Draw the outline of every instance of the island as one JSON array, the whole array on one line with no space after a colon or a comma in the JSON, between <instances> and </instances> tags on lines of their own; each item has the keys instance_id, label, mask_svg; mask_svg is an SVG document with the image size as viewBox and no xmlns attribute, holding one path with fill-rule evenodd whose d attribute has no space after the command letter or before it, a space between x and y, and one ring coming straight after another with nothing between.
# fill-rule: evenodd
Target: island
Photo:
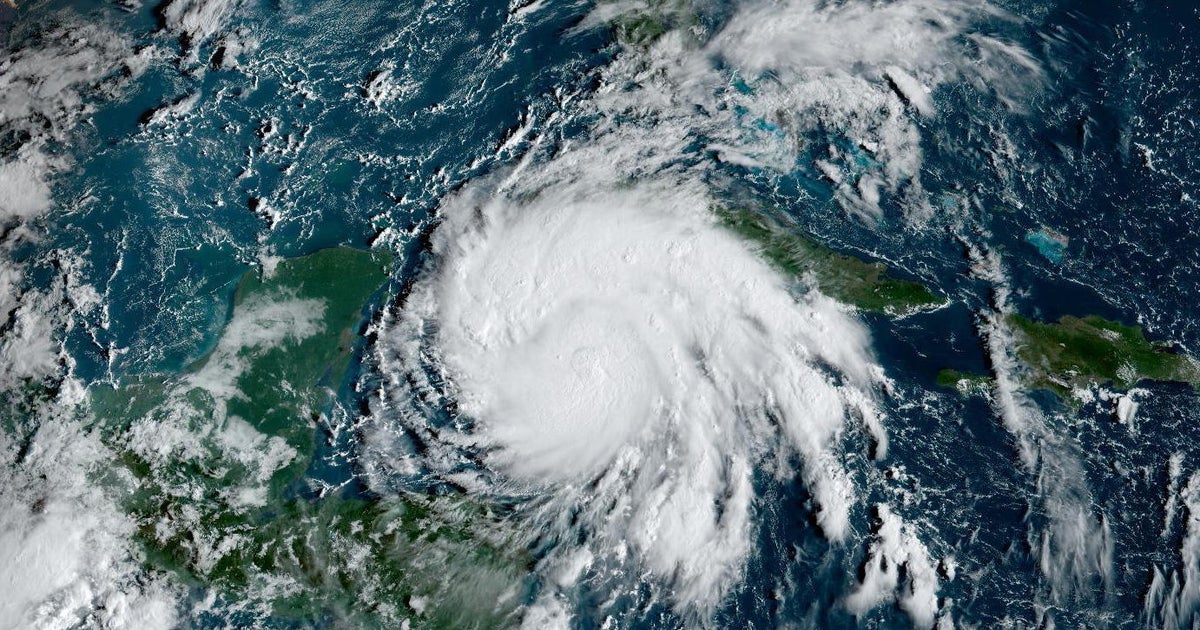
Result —
<instances>
[{"instance_id":1,"label":"island","mask_svg":"<svg viewBox=\"0 0 1200 630\"><path fill-rule=\"evenodd\" d=\"M1177 382L1200 386L1200 362L1167 344L1147 340L1142 329L1092 315L1083 317L1065 316L1055 322L1042 322L1017 314L1010 314L1004 319L1015 335L1015 352L1022 365L1021 382L1026 387L1046 390L1068 400L1077 389L1106 384L1127 390L1142 381ZM988 392L993 381L990 376L943 369L936 376L937 385L956 389L965 394Z\"/></svg>"},{"instance_id":2,"label":"island","mask_svg":"<svg viewBox=\"0 0 1200 630\"><path fill-rule=\"evenodd\" d=\"M811 277L821 292L841 302L861 310L901 317L942 305L947 300L935 294L922 283L893 277L885 264L864 261L858 258L841 254L792 230L788 230L761 213L752 210L719 208L716 212L722 225L754 244L768 262L787 275L797 278Z\"/></svg>"},{"instance_id":3,"label":"island","mask_svg":"<svg viewBox=\"0 0 1200 630\"><path fill-rule=\"evenodd\" d=\"M1044 323L1016 314L1007 316L1007 321L1017 336L1017 356L1029 370L1027 380L1030 386L1049 390L1065 396L1077 387L1110 383L1120 388L1128 388L1141 381L1173 381L1200 385L1200 370L1195 359L1164 344L1147 340L1139 326L1128 326L1093 315L1082 317L1067 316L1054 323Z\"/></svg>"},{"instance_id":4,"label":"island","mask_svg":"<svg viewBox=\"0 0 1200 630\"><path fill-rule=\"evenodd\" d=\"M992 386L993 380L990 376L977 374L951 369L942 369L937 373L936 382L939 386L956 389L962 394L986 393Z\"/></svg>"}]
</instances>

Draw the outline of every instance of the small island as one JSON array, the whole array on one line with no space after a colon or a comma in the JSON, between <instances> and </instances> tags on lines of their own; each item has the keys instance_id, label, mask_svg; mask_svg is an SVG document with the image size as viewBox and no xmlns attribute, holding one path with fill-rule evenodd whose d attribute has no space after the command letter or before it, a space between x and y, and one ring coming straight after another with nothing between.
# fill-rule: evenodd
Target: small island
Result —
<instances>
[{"instance_id":1,"label":"small island","mask_svg":"<svg viewBox=\"0 0 1200 630\"><path fill-rule=\"evenodd\" d=\"M990 376L982 375L951 369L941 369L936 376L936 382L939 386L956 389L963 394L983 393L989 390L993 384L993 380Z\"/></svg>"}]
</instances>

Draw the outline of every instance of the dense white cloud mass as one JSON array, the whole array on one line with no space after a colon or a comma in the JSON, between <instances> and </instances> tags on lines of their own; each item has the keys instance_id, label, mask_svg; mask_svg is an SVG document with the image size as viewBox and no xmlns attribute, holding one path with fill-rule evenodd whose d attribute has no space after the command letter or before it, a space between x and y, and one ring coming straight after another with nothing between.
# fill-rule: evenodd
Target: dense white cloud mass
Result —
<instances>
[{"instance_id":1,"label":"dense white cloud mass","mask_svg":"<svg viewBox=\"0 0 1200 630\"><path fill-rule=\"evenodd\" d=\"M886 437L873 401L876 375L862 326L830 299L780 276L753 249L716 223L708 166L690 161L697 151L749 167L793 171L817 128L841 134L846 143L819 147L812 167L833 182L844 208L867 217L879 216L885 195L903 195L910 210L927 208L921 185L920 117L937 116L935 89L948 81L989 81L988 90L1015 90L1036 68L997 59L970 31L976 20L1004 18L984 5L940 2L830 3L798 1L740 3L716 32L698 39L688 28L671 31L642 49L626 51L603 71L601 87L586 100L559 94L567 109L544 116L545 130L520 135L531 146L523 162L494 180L473 183L443 203L432 241L433 256L400 310L381 325L385 417L401 416L403 429L381 427L372 438L381 466L408 473L429 469L468 489L490 488L532 497L525 514L546 537L579 540L587 557L553 552L541 567L555 588L568 589L582 574L616 562L647 570L667 584L677 608L705 615L741 576L755 524L755 470L785 471L793 457L817 507L817 526L832 541L848 536L850 507L858 500L837 443L848 417L862 422L886 454ZM920 624L932 621L938 609L933 562L910 528L887 511L874 562L910 564L909 582L888 591ZM592 121L586 137L548 149L557 124L563 119ZM580 30L643 6L602 4Z\"/></svg>"},{"instance_id":2,"label":"dense white cloud mass","mask_svg":"<svg viewBox=\"0 0 1200 630\"><path fill-rule=\"evenodd\" d=\"M0 222L15 218L23 219L41 214L47 210L51 204L49 187L43 179L44 175L49 169L46 156L36 151L25 151L23 156L19 153L12 161L0 163Z\"/></svg>"},{"instance_id":3,"label":"dense white cloud mass","mask_svg":"<svg viewBox=\"0 0 1200 630\"><path fill-rule=\"evenodd\" d=\"M819 525L826 536L837 541L846 535L854 489L837 455L836 440L851 409L861 409L872 379L864 329L833 302L812 290L797 297L784 279L735 235L718 225L702 186L672 180L624 188L571 185L545 187L528 196L478 185L447 201L433 247L436 259L409 298L403 320L386 334L397 344L408 377L417 382L427 367L444 373L447 393L473 428L440 440L469 444L483 453L484 464L518 486L550 498L553 517L580 512L583 531L603 550L628 545L656 575L672 583L681 606L703 607L715 604L738 575L752 542L755 467L774 454L798 453L803 478L816 499Z\"/></svg>"},{"instance_id":4,"label":"dense white cloud mass","mask_svg":"<svg viewBox=\"0 0 1200 630\"><path fill-rule=\"evenodd\" d=\"M956 46L955 41L965 23L985 7L981 3L938 0L913 0L883 3L850 2L832 3L812 0L746 2L716 39L715 47L741 67L755 73L767 71L862 73L880 75L886 65L901 65L911 68L931 65L930 61L950 57ZM930 67L930 72L943 72Z\"/></svg>"},{"instance_id":5,"label":"dense white cloud mass","mask_svg":"<svg viewBox=\"0 0 1200 630\"><path fill-rule=\"evenodd\" d=\"M107 463L113 456L93 434L84 433L74 420L51 417L45 408L43 423L24 443L10 434L0 434L0 463L13 472L0 479L0 580L5 594L0 600L0 629L52 628L165 629L176 624L175 592L143 574L128 547L134 524L107 495L113 488L95 483L99 472L110 470Z\"/></svg>"},{"instance_id":6,"label":"dense white cloud mass","mask_svg":"<svg viewBox=\"0 0 1200 630\"><path fill-rule=\"evenodd\" d=\"M162 13L166 28L187 38L189 44L197 45L210 38L222 29L236 8L237 2L232 0L172 0L163 4Z\"/></svg>"}]
</instances>

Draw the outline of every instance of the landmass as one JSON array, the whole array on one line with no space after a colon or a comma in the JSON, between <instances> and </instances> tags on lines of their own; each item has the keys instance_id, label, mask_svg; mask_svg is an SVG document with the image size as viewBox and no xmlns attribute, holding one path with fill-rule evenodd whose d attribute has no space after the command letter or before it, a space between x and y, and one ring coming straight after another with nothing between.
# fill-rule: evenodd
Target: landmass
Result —
<instances>
[{"instance_id":1,"label":"landmass","mask_svg":"<svg viewBox=\"0 0 1200 630\"><path fill-rule=\"evenodd\" d=\"M614 24L617 40L623 44L638 47L648 46L653 43L667 31L667 26L662 17L639 12L625 15L617 19Z\"/></svg>"},{"instance_id":2,"label":"landmass","mask_svg":"<svg viewBox=\"0 0 1200 630\"><path fill-rule=\"evenodd\" d=\"M1078 387L1110 383L1126 389L1141 381L1175 381L1200 386L1200 362L1164 344L1147 340L1140 326L1128 326L1093 315L1082 318L1067 316L1054 323L1043 323L1014 313L1006 319L1017 335L1017 356L1028 369L1025 385L1048 390L1067 398ZM921 283L891 277L886 266L842 254L782 227L761 214L745 209L718 209L721 223L761 248L761 254L777 268L794 277L812 276L821 292L861 310L904 316L945 302ZM985 392L992 384L991 376L942 369L935 380L941 386L954 388L965 394Z\"/></svg>"},{"instance_id":3,"label":"landmass","mask_svg":"<svg viewBox=\"0 0 1200 630\"><path fill-rule=\"evenodd\" d=\"M1017 335L1017 355L1030 371L1028 379L1031 386L1050 390L1065 396L1075 387L1111 383L1122 388L1128 388L1140 381L1174 381L1200 385L1200 368L1195 359L1164 344L1147 340L1139 326L1128 326L1093 315L1082 318L1067 316L1054 323L1043 323L1015 314L1008 317L1008 322Z\"/></svg>"},{"instance_id":4,"label":"landmass","mask_svg":"<svg viewBox=\"0 0 1200 630\"><path fill-rule=\"evenodd\" d=\"M150 567L171 573L185 586L204 588L217 601L244 610L248 619L270 616L300 623L388 627L469 628L495 627L511 617L518 603L516 595L531 562L521 546L510 544L495 515L466 497L411 494L384 497L313 487L305 479L322 435L317 421L331 410L335 391L343 383L365 304L385 283L392 260L387 253L337 248L278 262L273 269L247 272L237 288L232 314L214 348L181 374L132 378L114 387L95 387L90 394L96 427L122 463L115 476L133 480L124 503L137 525L136 538Z\"/></svg>"},{"instance_id":5,"label":"landmass","mask_svg":"<svg viewBox=\"0 0 1200 630\"><path fill-rule=\"evenodd\" d=\"M643 3L635 4L625 3L618 0L601 0L599 12L608 13L605 4L617 10L617 14L606 18L613 30L616 40L624 45L636 48L647 48L670 30L697 23L695 12L687 3L679 0L649 0Z\"/></svg>"},{"instance_id":6,"label":"landmass","mask_svg":"<svg viewBox=\"0 0 1200 630\"><path fill-rule=\"evenodd\" d=\"M957 389L960 393L967 394L987 392L992 386L993 380L990 376L977 374L950 369L942 369L937 374L936 381L939 386Z\"/></svg>"},{"instance_id":7,"label":"landmass","mask_svg":"<svg viewBox=\"0 0 1200 630\"><path fill-rule=\"evenodd\" d=\"M1026 369L1023 375L1024 386L1051 391L1065 399L1070 398L1076 389L1109 384L1126 390L1143 381L1180 382L1200 387L1200 362L1166 344L1147 340L1139 326L1128 326L1093 315L1083 317L1065 316L1057 322L1040 322L1014 313L1006 319L1016 335L1016 355ZM992 384L991 376L942 369L937 376L938 385L957 389L964 394L986 392Z\"/></svg>"},{"instance_id":8,"label":"landmass","mask_svg":"<svg viewBox=\"0 0 1200 630\"><path fill-rule=\"evenodd\" d=\"M854 257L841 254L815 241L782 227L759 213L744 209L719 209L718 213L723 224L736 233L759 246L764 257L778 269L791 276L800 278L810 274L822 292L844 303L865 311L879 312L894 316L903 316L943 304L945 299L936 295L922 283L893 277L885 264L867 262Z\"/></svg>"}]
</instances>

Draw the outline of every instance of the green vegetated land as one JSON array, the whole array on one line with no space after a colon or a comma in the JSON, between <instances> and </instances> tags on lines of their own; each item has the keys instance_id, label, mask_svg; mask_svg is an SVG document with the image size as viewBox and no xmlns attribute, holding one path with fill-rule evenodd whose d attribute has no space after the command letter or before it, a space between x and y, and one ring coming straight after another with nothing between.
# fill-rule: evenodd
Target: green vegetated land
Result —
<instances>
[{"instance_id":1,"label":"green vegetated land","mask_svg":"<svg viewBox=\"0 0 1200 630\"><path fill-rule=\"evenodd\" d=\"M628 45L637 46L647 46L655 41L667 31L667 25L662 17L642 13L621 17L614 24L618 41Z\"/></svg>"},{"instance_id":2,"label":"green vegetated land","mask_svg":"<svg viewBox=\"0 0 1200 630\"><path fill-rule=\"evenodd\" d=\"M993 384L990 376L982 375L950 369L942 369L937 374L936 381L939 386L957 389L963 394L980 393L987 391Z\"/></svg>"},{"instance_id":3,"label":"green vegetated land","mask_svg":"<svg viewBox=\"0 0 1200 630\"><path fill-rule=\"evenodd\" d=\"M686 3L679 0L650 0L640 6L630 5L612 20L611 24L617 41L625 45L640 48L651 45L671 29L687 24L695 23L696 19L691 7Z\"/></svg>"},{"instance_id":4,"label":"green vegetated land","mask_svg":"<svg viewBox=\"0 0 1200 630\"><path fill-rule=\"evenodd\" d=\"M1148 341L1140 327L1128 326L1093 315L1081 318L1067 315L1057 322L1039 322L1014 313L1006 318L1017 337L1016 355L1027 369L1024 380L1026 386L1048 390L1067 399L1074 388L1110 383L1120 388L1130 388L1140 381L1175 381L1200 386L1200 365L1190 356L1174 351L1164 344ZM957 389L963 393L985 392L991 385L992 377L944 369L937 374L938 385Z\"/></svg>"},{"instance_id":5,"label":"green vegetated land","mask_svg":"<svg viewBox=\"0 0 1200 630\"><path fill-rule=\"evenodd\" d=\"M942 304L945 300L920 283L896 278L889 274L887 266L881 263L870 263L851 256L840 254L821 244L785 229L759 213L743 209L719 209L718 213L723 224L760 247L762 255L781 271L798 278L810 273L822 292L842 302L866 311L880 312L895 316L901 316Z\"/></svg>"},{"instance_id":6,"label":"green vegetated land","mask_svg":"<svg viewBox=\"0 0 1200 630\"><path fill-rule=\"evenodd\" d=\"M318 418L332 408L334 392L344 380L365 303L384 283L393 259L386 253L337 248L279 262L271 274L246 273L237 289L232 315L214 349L181 374L131 379L115 388L94 387L91 403L97 426L133 481L125 503L138 525L136 536L151 567L172 573L185 584L212 588L223 603L243 607L250 617L270 615L304 624L323 623L397 627L408 618L414 627L491 628L511 617L530 559L521 547L507 544L499 522L485 507L459 497L404 496L366 499L328 493L320 498L302 481L315 453Z\"/></svg>"},{"instance_id":7,"label":"green vegetated land","mask_svg":"<svg viewBox=\"0 0 1200 630\"><path fill-rule=\"evenodd\" d=\"M1127 326L1092 315L1082 318L1067 316L1054 323L1038 322L1016 314L1008 316L1008 321L1018 336L1017 356L1030 368L1030 385L1066 395L1076 386L1109 382L1126 389L1143 380L1183 382L1200 385L1200 368L1192 357L1171 350L1164 344L1148 341L1139 326Z\"/></svg>"}]
</instances>

